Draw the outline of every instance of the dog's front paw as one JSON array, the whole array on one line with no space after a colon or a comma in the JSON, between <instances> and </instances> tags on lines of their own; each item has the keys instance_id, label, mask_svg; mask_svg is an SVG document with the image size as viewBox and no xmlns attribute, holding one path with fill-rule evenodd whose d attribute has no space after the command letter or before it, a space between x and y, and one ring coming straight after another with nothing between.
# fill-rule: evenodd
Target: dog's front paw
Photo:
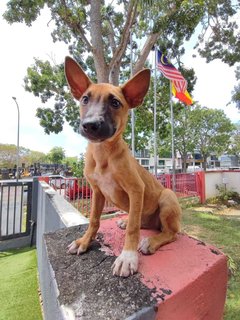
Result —
<instances>
[{"instance_id":1,"label":"dog's front paw","mask_svg":"<svg viewBox=\"0 0 240 320\"><path fill-rule=\"evenodd\" d=\"M87 246L82 244L80 240L81 239L77 240L76 240L72 242L72 243L68 245L67 249L67 253L80 255L82 253L86 252L87 248Z\"/></svg>"},{"instance_id":2,"label":"dog's front paw","mask_svg":"<svg viewBox=\"0 0 240 320\"><path fill-rule=\"evenodd\" d=\"M138 266L138 255L137 251L133 251L123 250L119 257L118 256L113 265L113 275L121 276L122 277L127 277L130 275L132 275L137 272Z\"/></svg>"},{"instance_id":3,"label":"dog's front paw","mask_svg":"<svg viewBox=\"0 0 240 320\"><path fill-rule=\"evenodd\" d=\"M127 219L119 219L119 221L118 219L116 223L117 225L120 229L126 229L127 225Z\"/></svg>"},{"instance_id":4,"label":"dog's front paw","mask_svg":"<svg viewBox=\"0 0 240 320\"><path fill-rule=\"evenodd\" d=\"M150 241L148 237L142 239L138 248L138 250L144 254L151 254L155 252L151 250Z\"/></svg>"}]
</instances>

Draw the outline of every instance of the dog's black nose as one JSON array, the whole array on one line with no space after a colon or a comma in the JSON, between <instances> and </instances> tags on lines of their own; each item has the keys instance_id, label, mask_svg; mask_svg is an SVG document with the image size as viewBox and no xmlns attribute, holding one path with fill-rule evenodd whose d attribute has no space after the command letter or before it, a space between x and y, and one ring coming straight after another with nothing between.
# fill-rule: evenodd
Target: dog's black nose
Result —
<instances>
[{"instance_id":1,"label":"dog's black nose","mask_svg":"<svg viewBox=\"0 0 240 320\"><path fill-rule=\"evenodd\" d=\"M107 120L103 118L100 118L96 119L83 119L80 124L80 133L85 137L92 141L101 141L105 140L110 137L114 134L116 130L112 122L110 121L105 121Z\"/></svg>"},{"instance_id":2,"label":"dog's black nose","mask_svg":"<svg viewBox=\"0 0 240 320\"><path fill-rule=\"evenodd\" d=\"M99 132L101 130L103 123L103 121L96 121L94 122L90 121L86 121L82 123L82 126L85 133L95 133L95 134Z\"/></svg>"}]
</instances>

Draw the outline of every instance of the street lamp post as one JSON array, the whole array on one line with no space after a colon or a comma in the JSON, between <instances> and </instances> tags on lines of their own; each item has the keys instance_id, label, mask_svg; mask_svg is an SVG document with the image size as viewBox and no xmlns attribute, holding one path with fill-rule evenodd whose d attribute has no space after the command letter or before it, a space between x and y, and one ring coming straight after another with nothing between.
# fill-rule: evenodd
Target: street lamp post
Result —
<instances>
[{"instance_id":1,"label":"street lamp post","mask_svg":"<svg viewBox=\"0 0 240 320\"><path fill-rule=\"evenodd\" d=\"M17 161L16 176L16 180L18 183L19 173L19 137L20 121L20 116L19 105L18 105L16 97L12 97L12 98L15 102L17 107L18 113L18 121L17 136Z\"/></svg>"}]
</instances>

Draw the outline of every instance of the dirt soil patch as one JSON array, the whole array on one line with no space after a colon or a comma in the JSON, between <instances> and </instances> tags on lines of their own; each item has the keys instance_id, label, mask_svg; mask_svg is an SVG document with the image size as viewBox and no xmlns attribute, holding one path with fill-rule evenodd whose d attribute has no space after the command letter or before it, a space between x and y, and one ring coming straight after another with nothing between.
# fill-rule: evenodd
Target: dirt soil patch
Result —
<instances>
[{"instance_id":1,"label":"dirt soil patch","mask_svg":"<svg viewBox=\"0 0 240 320\"><path fill-rule=\"evenodd\" d=\"M140 280L140 275L136 274L131 277L124 278L113 276L111 271L111 267L116 257L107 255L100 250L103 236L99 233L97 237L97 241L93 241L87 254L83 254L79 256L66 254L66 250L67 244L71 243L75 238L83 235L87 226L78 226L60 230L54 233L45 234L45 239L48 252L48 257L53 268L58 285L59 293L59 301L61 305L70 306L74 311L76 319L93 320L121 320L129 317L140 310L149 309L154 310L155 305L157 305L157 300L151 295L156 290L147 288Z\"/></svg>"},{"instance_id":2,"label":"dirt soil patch","mask_svg":"<svg viewBox=\"0 0 240 320\"><path fill-rule=\"evenodd\" d=\"M211 204L213 205L207 205L199 207L193 208L193 210L198 212L202 212L219 215L222 216L229 218L232 218L240 220L240 205L228 207L224 205L215 205Z\"/></svg>"}]
</instances>

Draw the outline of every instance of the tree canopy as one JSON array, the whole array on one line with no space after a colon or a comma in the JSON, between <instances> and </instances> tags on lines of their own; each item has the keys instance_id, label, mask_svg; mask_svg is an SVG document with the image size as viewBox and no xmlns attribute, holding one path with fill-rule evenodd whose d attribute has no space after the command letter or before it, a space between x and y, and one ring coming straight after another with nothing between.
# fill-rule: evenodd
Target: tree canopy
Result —
<instances>
[{"instance_id":1,"label":"tree canopy","mask_svg":"<svg viewBox=\"0 0 240 320\"><path fill-rule=\"evenodd\" d=\"M186 170L186 163L187 155L190 151L193 155L195 151L199 151L203 158L203 166L206 170L207 158L212 154L220 156L223 152L228 151L233 132L237 129L226 116L222 110L216 109L210 109L206 107L195 106L187 110L182 108L175 116L174 130L175 134L175 148L181 155L183 162L183 169Z\"/></svg>"},{"instance_id":2,"label":"tree canopy","mask_svg":"<svg viewBox=\"0 0 240 320\"><path fill-rule=\"evenodd\" d=\"M209 61L218 58L232 66L240 59L240 44L235 16L239 7L239 2L227 0L198 0L194 1L176 0L170 2L166 0L158 1L142 1L134 0L126 1L122 0L109 2L110 1L79 0L73 2L69 0L36 0L26 1L8 0L7 5L7 10L4 14L4 18L10 23L19 22L31 26L40 14L44 7L48 7L51 13L53 29L52 33L53 41L63 41L69 46L69 52L82 66L89 74L99 82L110 82L116 85L126 79L130 72L130 50L129 43L131 34L134 51L133 66L133 74L144 67L147 58L154 44L158 44L163 52L168 52L168 56L173 57L181 69L180 57L184 52L183 44L190 39L193 33L197 31L199 35L197 46L201 55ZM36 59L34 65L29 67L25 81L25 88L40 98L43 103L48 104L45 108L41 106L36 112L46 133L54 132L58 134L63 128L63 124L66 120L77 132L79 120L78 108L69 93L63 71L63 65L54 65L49 62ZM143 132L148 129L143 127L138 130Z\"/></svg>"},{"instance_id":3,"label":"tree canopy","mask_svg":"<svg viewBox=\"0 0 240 320\"><path fill-rule=\"evenodd\" d=\"M12 168L16 165L17 159L17 146L12 144L0 144L0 168ZM31 165L38 162L42 162L46 161L46 156L44 153L37 151L33 151L29 149L20 146L19 150L20 164L22 165L23 163L27 166Z\"/></svg>"},{"instance_id":4,"label":"tree canopy","mask_svg":"<svg viewBox=\"0 0 240 320\"><path fill-rule=\"evenodd\" d=\"M196 138L197 143L196 147L200 152L202 154L204 162L204 168L206 168L206 164L207 158L212 153L218 154L218 155L227 150L230 142L231 135L235 127L231 122L226 116L222 110L196 107L192 110L191 114L192 120L194 124L193 130L193 134Z\"/></svg>"},{"instance_id":5,"label":"tree canopy","mask_svg":"<svg viewBox=\"0 0 240 320\"><path fill-rule=\"evenodd\" d=\"M232 135L230 147L229 147L231 154L233 154L239 157L240 155L240 123L239 121L236 125L236 128Z\"/></svg>"},{"instance_id":6,"label":"tree canopy","mask_svg":"<svg viewBox=\"0 0 240 320\"><path fill-rule=\"evenodd\" d=\"M55 147L51 149L47 156L51 163L56 164L61 164L63 160L65 157L65 152L63 148L61 147Z\"/></svg>"},{"instance_id":7,"label":"tree canopy","mask_svg":"<svg viewBox=\"0 0 240 320\"><path fill-rule=\"evenodd\" d=\"M236 70L236 78L238 81L238 82L234 88L232 99L232 101L236 103L236 107L240 110L240 66L238 66Z\"/></svg>"}]
</instances>

